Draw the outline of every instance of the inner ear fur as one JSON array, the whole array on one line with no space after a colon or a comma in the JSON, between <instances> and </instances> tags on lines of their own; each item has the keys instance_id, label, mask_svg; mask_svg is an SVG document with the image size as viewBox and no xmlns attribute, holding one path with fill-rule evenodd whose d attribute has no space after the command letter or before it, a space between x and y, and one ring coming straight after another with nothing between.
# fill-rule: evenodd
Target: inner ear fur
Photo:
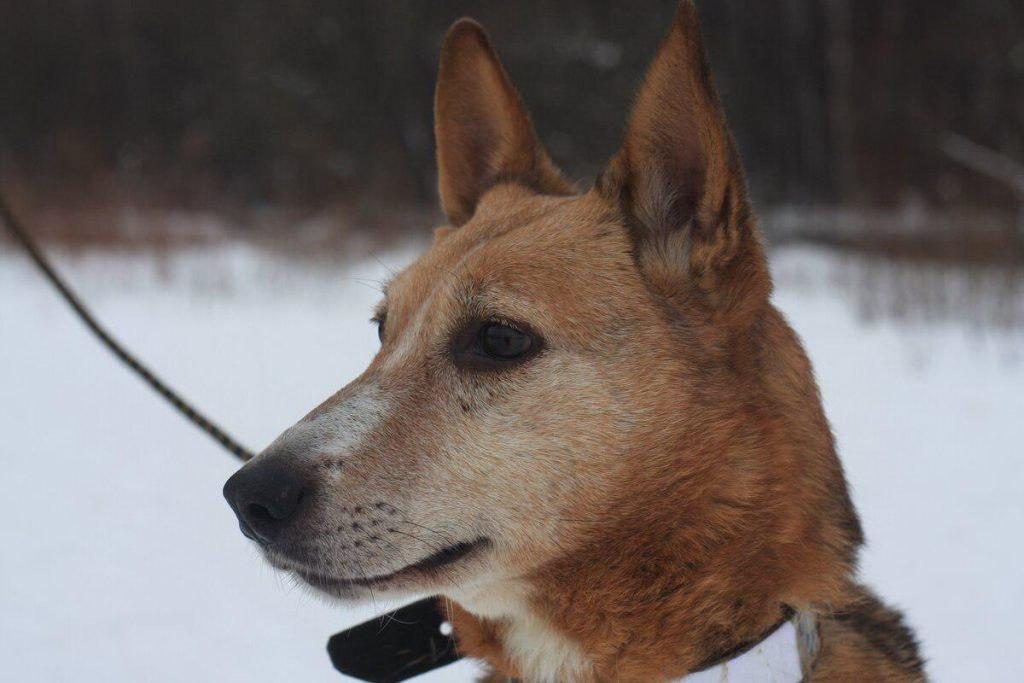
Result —
<instances>
[{"instance_id":1,"label":"inner ear fur","mask_svg":"<svg viewBox=\"0 0 1024 683\"><path fill-rule=\"evenodd\" d=\"M506 181L520 183L542 194L570 194L573 189L552 162L538 139L529 115L482 27L471 19L461 19L450 28L442 47L435 99L435 128L439 189L442 207L452 225L460 226L471 218L482 195L496 183Z\"/></svg>"},{"instance_id":2,"label":"inner ear fur","mask_svg":"<svg viewBox=\"0 0 1024 683\"><path fill-rule=\"evenodd\" d=\"M749 205L744 175L712 77L702 42L697 11L693 1L683 0L637 95L622 146L598 180L597 191L621 206L633 237L638 264L651 287L671 301L697 306L709 315L742 324L767 301L771 285L761 243Z\"/></svg>"}]
</instances>

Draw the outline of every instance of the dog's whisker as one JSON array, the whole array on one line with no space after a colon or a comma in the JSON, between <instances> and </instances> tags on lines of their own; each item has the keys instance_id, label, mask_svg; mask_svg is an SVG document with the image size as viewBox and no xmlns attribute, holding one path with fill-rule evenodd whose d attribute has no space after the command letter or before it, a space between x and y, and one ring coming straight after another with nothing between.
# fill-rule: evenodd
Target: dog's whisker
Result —
<instances>
[{"instance_id":1,"label":"dog's whisker","mask_svg":"<svg viewBox=\"0 0 1024 683\"><path fill-rule=\"evenodd\" d=\"M440 536L444 541L450 545L455 545L458 541L449 534L428 526L412 521L404 510L392 504L386 506L401 516L400 522L411 525Z\"/></svg>"},{"instance_id":2,"label":"dog's whisker","mask_svg":"<svg viewBox=\"0 0 1024 683\"><path fill-rule=\"evenodd\" d=\"M355 283L369 288L381 294L385 294L385 286L383 282L379 280L353 277L346 278Z\"/></svg>"},{"instance_id":3,"label":"dog's whisker","mask_svg":"<svg viewBox=\"0 0 1024 683\"><path fill-rule=\"evenodd\" d=\"M449 545L454 545L458 542L451 537L451 536L440 531L417 523L405 518L404 518L399 522L416 527L435 534L440 537Z\"/></svg>"},{"instance_id":4,"label":"dog's whisker","mask_svg":"<svg viewBox=\"0 0 1024 683\"><path fill-rule=\"evenodd\" d=\"M394 268L388 265L375 253L371 253L370 256L381 266L389 273L389 280L395 278L398 273Z\"/></svg>"},{"instance_id":5,"label":"dog's whisker","mask_svg":"<svg viewBox=\"0 0 1024 683\"><path fill-rule=\"evenodd\" d=\"M397 529L393 529L393 532L412 538L422 543L432 549L436 552L442 552L445 548L444 546L440 546L429 542L413 534L407 533Z\"/></svg>"}]
</instances>

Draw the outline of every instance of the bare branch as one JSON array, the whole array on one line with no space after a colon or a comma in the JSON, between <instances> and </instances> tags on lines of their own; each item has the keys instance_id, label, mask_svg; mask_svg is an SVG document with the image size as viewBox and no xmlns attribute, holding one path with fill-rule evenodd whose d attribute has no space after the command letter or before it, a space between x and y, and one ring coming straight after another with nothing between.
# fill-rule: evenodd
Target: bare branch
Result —
<instances>
[{"instance_id":1,"label":"bare branch","mask_svg":"<svg viewBox=\"0 0 1024 683\"><path fill-rule=\"evenodd\" d=\"M976 143L961 135L951 132L942 143L943 152L953 160L974 171L1001 182L1008 186L1024 199L1024 164L1013 159L995 150Z\"/></svg>"}]
</instances>

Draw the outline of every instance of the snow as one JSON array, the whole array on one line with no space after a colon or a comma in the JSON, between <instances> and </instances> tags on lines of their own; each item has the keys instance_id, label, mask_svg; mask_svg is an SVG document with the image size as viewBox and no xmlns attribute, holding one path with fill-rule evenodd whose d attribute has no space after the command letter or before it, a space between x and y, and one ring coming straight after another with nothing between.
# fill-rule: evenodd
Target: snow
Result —
<instances>
[{"instance_id":1,"label":"snow","mask_svg":"<svg viewBox=\"0 0 1024 683\"><path fill-rule=\"evenodd\" d=\"M322 602L266 566L239 532L219 490L236 463L164 405L90 338L26 262L7 246L0 253L0 469L6 518L0 526L0 676L6 680L161 681L339 681L323 651L328 635L383 611L385 603L354 609ZM924 645L931 675L938 681L1024 680L1018 632L1024 597L1024 458L1024 358L1021 332L967 326L955 320L865 323L835 280L844 263L823 251L794 249L775 254L777 301L808 345L870 543L863 557L863 576L886 600L905 608ZM164 255L59 254L60 265L105 322L149 363L244 443L256 449L362 370L377 348L376 331L367 321L378 295L373 281L412 258L413 247L347 267L282 259L239 245ZM422 680L470 681L472 665L462 663Z\"/></svg>"}]
</instances>

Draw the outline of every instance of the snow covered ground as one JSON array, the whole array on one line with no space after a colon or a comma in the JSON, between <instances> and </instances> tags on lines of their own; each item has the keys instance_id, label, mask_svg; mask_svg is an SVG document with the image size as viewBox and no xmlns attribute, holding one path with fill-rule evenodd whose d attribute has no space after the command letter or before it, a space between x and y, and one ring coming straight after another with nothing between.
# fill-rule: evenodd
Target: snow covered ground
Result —
<instances>
[{"instance_id":1,"label":"snow covered ground","mask_svg":"<svg viewBox=\"0 0 1024 683\"><path fill-rule=\"evenodd\" d=\"M4 517L0 526L0 679L14 681L338 681L323 651L327 636L384 609L384 604L353 610L319 602L265 566L240 534L219 490L236 465L210 441L172 412L93 341L24 260L0 251L0 471ZM905 608L925 647L930 672L937 681L1024 681L1019 632L1024 588L1024 335L955 323L864 322L834 284L844 265L827 253L797 249L774 254L779 283L776 299L809 347L870 543L863 560L863 576L888 600ZM106 323L176 386L252 448L259 448L312 406L356 375L377 349L375 330L366 322L377 296L373 280L412 257L411 249L343 269L274 259L249 248L232 246L157 257L97 255L59 258L60 264ZM462 664L423 680L467 681L472 667Z\"/></svg>"}]
</instances>

